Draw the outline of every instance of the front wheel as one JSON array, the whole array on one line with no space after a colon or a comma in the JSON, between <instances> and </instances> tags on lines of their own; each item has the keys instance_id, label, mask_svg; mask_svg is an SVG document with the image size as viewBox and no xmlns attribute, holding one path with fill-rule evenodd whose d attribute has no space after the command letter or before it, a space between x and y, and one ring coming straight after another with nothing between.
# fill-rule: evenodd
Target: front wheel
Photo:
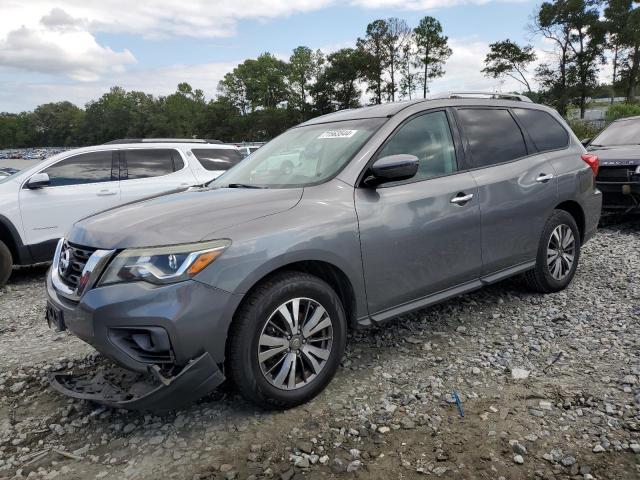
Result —
<instances>
[{"instance_id":1,"label":"front wheel","mask_svg":"<svg viewBox=\"0 0 640 480\"><path fill-rule=\"evenodd\" d=\"M552 214L547 221L540 239L535 267L524 275L529 287L538 292L545 293L557 292L567 287L575 275L579 259L581 246L579 229L573 217L568 212L561 210L554 210Z\"/></svg>"},{"instance_id":2,"label":"front wheel","mask_svg":"<svg viewBox=\"0 0 640 480\"><path fill-rule=\"evenodd\" d=\"M285 272L275 276L261 284L246 298L235 317L229 333L226 369L232 382L246 399L266 408L289 408L310 400L323 390L336 373L344 351L346 342L346 320L343 306L335 291L326 283L315 276L300 272Z\"/></svg>"},{"instance_id":3,"label":"front wheel","mask_svg":"<svg viewBox=\"0 0 640 480\"><path fill-rule=\"evenodd\" d=\"M5 285L11 275L13 259L10 251L4 242L0 241L0 286Z\"/></svg>"}]
</instances>

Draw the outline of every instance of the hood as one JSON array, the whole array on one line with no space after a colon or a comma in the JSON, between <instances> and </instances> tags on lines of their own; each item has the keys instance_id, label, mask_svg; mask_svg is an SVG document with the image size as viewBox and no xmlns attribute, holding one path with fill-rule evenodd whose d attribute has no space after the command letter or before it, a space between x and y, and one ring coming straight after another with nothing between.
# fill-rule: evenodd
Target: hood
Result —
<instances>
[{"instance_id":1,"label":"hood","mask_svg":"<svg viewBox=\"0 0 640 480\"><path fill-rule=\"evenodd\" d=\"M67 238L71 242L79 245L105 249L113 249L156 246L197 242L219 230L285 211L295 206L302 196L303 188L279 189L234 189L225 188L212 190L201 189L166 195L118 207L84 219L75 224Z\"/></svg>"},{"instance_id":2,"label":"hood","mask_svg":"<svg viewBox=\"0 0 640 480\"><path fill-rule=\"evenodd\" d=\"M599 147L593 146L588 148L588 151L597 155L599 159L600 166L627 166L640 165L640 145L622 145L618 146Z\"/></svg>"}]
</instances>

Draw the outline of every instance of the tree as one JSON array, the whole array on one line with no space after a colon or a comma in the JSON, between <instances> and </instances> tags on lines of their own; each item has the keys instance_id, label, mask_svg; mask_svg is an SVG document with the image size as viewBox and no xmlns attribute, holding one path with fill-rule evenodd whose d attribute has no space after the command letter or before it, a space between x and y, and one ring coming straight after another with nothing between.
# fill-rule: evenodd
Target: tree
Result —
<instances>
[{"instance_id":1,"label":"tree","mask_svg":"<svg viewBox=\"0 0 640 480\"><path fill-rule=\"evenodd\" d=\"M561 6L557 3L544 2L534 17L533 23L530 27L532 32L543 36L553 44L557 64L553 65L546 63L539 66L536 71L536 76L543 90L543 99L555 106L561 115L566 116L570 97L569 92L572 86L568 71L571 63L570 47L571 35L571 28L567 23L562 21L562 17L560 13Z\"/></svg>"},{"instance_id":2,"label":"tree","mask_svg":"<svg viewBox=\"0 0 640 480\"><path fill-rule=\"evenodd\" d=\"M430 16L425 16L420 20L419 24L414 30L414 34L416 46L416 64L422 67L423 98L426 98L429 80L440 77L444 74L443 65L450 56L452 52L448 45L448 37L442 34L442 26L438 20Z\"/></svg>"},{"instance_id":3,"label":"tree","mask_svg":"<svg viewBox=\"0 0 640 480\"><path fill-rule=\"evenodd\" d=\"M398 18L393 17L386 20L387 28L387 35L384 37L387 50L387 66L390 79L387 88L389 99L394 102L397 88L396 77L397 70L402 69L402 61L405 48L411 40L411 30L407 24L406 21Z\"/></svg>"},{"instance_id":4,"label":"tree","mask_svg":"<svg viewBox=\"0 0 640 480\"><path fill-rule=\"evenodd\" d=\"M367 63L365 71L365 78L368 84L368 91L372 92L373 96L371 102L375 104L382 104L383 86L383 74L389 63L388 47L390 42L389 27L385 20L376 20L367 25L365 37L357 39L357 46L363 53L360 58L367 58Z\"/></svg>"},{"instance_id":5,"label":"tree","mask_svg":"<svg viewBox=\"0 0 640 480\"><path fill-rule=\"evenodd\" d=\"M343 48L327 56L328 64L323 75L322 83L330 94L331 99L339 109L353 108L359 106L360 91L357 86L357 82L365 77L368 73L370 58L368 54L360 49L347 48Z\"/></svg>"},{"instance_id":6,"label":"tree","mask_svg":"<svg viewBox=\"0 0 640 480\"><path fill-rule=\"evenodd\" d=\"M419 77L418 73L412 71L412 67L414 64L414 57L415 57L413 41L408 41L403 45L399 65L399 71L401 75L401 78L399 86L399 93L404 98L412 99L412 97L418 87Z\"/></svg>"},{"instance_id":7,"label":"tree","mask_svg":"<svg viewBox=\"0 0 640 480\"><path fill-rule=\"evenodd\" d=\"M580 115L583 119L586 108L586 99L597 85L598 65L604 62L603 52L605 27L599 18L598 0L556 0L542 3L536 19L536 29L547 38L554 41L559 49L559 71L557 77L560 84L553 89L564 97L558 100L561 113L565 114L569 95L573 92L580 107ZM553 68L548 65L543 65L539 73L547 75L547 81L551 80L548 74L553 73Z\"/></svg>"},{"instance_id":8,"label":"tree","mask_svg":"<svg viewBox=\"0 0 640 480\"><path fill-rule=\"evenodd\" d=\"M256 59L250 59L246 60L229 73L219 82L218 89L222 97L239 108L244 113L262 108L274 108L288 99L289 93L286 79L289 73L289 68L288 64L276 58L269 53L263 53Z\"/></svg>"},{"instance_id":9,"label":"tree","mask_svg":"<svg viewBox=\"0 0 640 480\"><path fill-rule=\"evenodd\" d=\"M82 124L84 113L80 108L67 101L55 103L49 103L41 105L36 108L31 116L31 123L33 127L35 135L34 140L37 145L44 146L52 145L59 146L66 146L78 144L79 138L77 138L80 125Z\"/></svg>"},{"instance_id":10,"label":"tree","mask_svg":"<svg viewBox=\"0 0 640 480\"><path fill-rule=\"evenodd\" d=\"M640 10L632 0L609 0L604 12L606 26L609 37L610 48L614 52L612 84L616 83L619 70L627 85L626 96L629 101L635 97L635 88L638 82L640 57Z\"/></svg>"},{"instance_id":11,"label":"tree","mask_svg":"<svg viewBox=\"0 0 640 480\"><path fill-rule=\"evenodd\" d=\"M493 78L500 78L507 76L515 80L521 84L526 88L528 93L531 93L531 87L526 75L527 66L536 60L536 55L531 45L526 45L522 47L508 39L490 44L490 50L485 59L485 68L481 71L487 76Z\"/></svg>"},{"instance_id":12,"label":"tree","mask_svg":"<svg viewBox=\"0 0 640 480\"><path fill-rule=\"evenodd\" d=\"M296 102L303 113L307 110L307 97L309 90L320 73L324 60L324 54L319 50L313 52L309 47L303 46L299 46L294 49L289 61L289 84L297 95Z\"/></svg>"}]
</instances>

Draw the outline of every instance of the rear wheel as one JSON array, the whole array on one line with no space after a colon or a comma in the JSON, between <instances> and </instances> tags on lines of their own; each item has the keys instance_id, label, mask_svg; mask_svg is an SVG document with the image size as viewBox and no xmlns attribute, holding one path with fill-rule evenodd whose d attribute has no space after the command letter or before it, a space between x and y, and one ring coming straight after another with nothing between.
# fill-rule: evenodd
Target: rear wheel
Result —
<instances>
[{"instance_id":1,"label":"rear wheel","mask_svg":"<svg viewBox=\"0 0 640 480\"><path fill-rule=\"evenodd\" d=\"M0 286L5 285L10 276L12 271L13 258L10 251L4 242L0 241Z\"/></svg>"},{"instance_id":2,"label":"rear wheel","mask_svg":"<svg viewBox=\"0 0 640 480\"><path fill-rule=\"evenodd\" d=\"M302 272L285 272L271 278L255 289L245 301L236 315L229 334L227 364L227 372L241 394L248 400L268 408L289 408L308 401L322 391L337 371L346 344L346 320L344 310L339 298L330 286L317 277Z\"/></svg>"},{"instance_id":3,"label":"rear wheel","mask_svg":"<svg viewBox=\"0 0 640 480\"><path fill-rule=\"evenodd\" d=\"M525 279L530 287L534 290L543 293L549 293L559 291L567 287L575 275L580 254L580 232L574 219L568 212L561 210L554 210L546 223L540 240L535 267L525 274Z\"/></svg>"}]
</instances>

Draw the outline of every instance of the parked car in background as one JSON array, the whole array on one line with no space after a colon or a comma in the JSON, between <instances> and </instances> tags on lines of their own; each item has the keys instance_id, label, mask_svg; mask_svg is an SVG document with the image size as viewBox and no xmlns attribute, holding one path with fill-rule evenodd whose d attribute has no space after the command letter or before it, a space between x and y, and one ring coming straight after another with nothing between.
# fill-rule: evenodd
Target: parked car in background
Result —
<instances>
[{"instance_id":1,"label":"parked car in background","mask_svg":"<svg viewBox=\"0 0 640 480\"><path fill-rule=\"evenodd\" d=\"M627 211L640 209L640 116L618 119L613 122L591 141L586 141L589 152L597 155L600 160L600 167L597 179L597 186L603 193L603 208L608 210Z\"/></svg>"},{"instance_id":2,"label":"parked car in background","mask_svg":"<svg viewBox=\"0 0 640 480\"><path fill-rule=\"evenodd\" d=\"M263 145L261 144L252 144L248 145L242 144L240 144L235 146L239 147L238 148L243 158L245 158L257 150Z\"/></svg>"},{"instance_id":3,"label":"parked car in background","mask_svg":"<svg viewBox=\"0 0 640 480\"><path fill-rule=\"evenodd\" d=\"M0 179L13 175L19 171L19 170L14 168L8 167L3 167L5 168L0 168Z\"/></svg>"},{"instance_id":4,"label":"parked car in background","mask_svg":"<svg viewBox=\"0 0 640 480\"><path fill-rule=\"evenodd\" d=\"M77 220L97 212L146 197L206 183L214 179L241 160L237 147L191 140L128 140L115 141L102 145L66 151L45 160L32 167L0 177L0 286L8 280L13 265L27 265L52 259L57 242Z\"/></svg>"},{"instance_id":5,"label":"parked car in background","mask_svg":"<svg viewBox=\"0 0 640 480\"><path fill-rule=\"evenodd\" d=\"M245 398L267 407L286 408L305 402L321 392L336 372L344 353L348 328L375 324L521 273L537 292L554 292L566 288L576 272L582 244L595 233L600 214L601 194L595 187L596 157L588 154L558 113L514 94L507 101L492 93L488 98L447 96L342 111L319 117L288 130L204 188L132 204L81 220L58 245L47 281L47 320L52 327L72 332L126 369L152 375L146 389L110 385L101 374L94 378L57 374L51 385L68 395L128 408L163 410L199 398L229 377Z\"/></svg>"}]
</instances>

